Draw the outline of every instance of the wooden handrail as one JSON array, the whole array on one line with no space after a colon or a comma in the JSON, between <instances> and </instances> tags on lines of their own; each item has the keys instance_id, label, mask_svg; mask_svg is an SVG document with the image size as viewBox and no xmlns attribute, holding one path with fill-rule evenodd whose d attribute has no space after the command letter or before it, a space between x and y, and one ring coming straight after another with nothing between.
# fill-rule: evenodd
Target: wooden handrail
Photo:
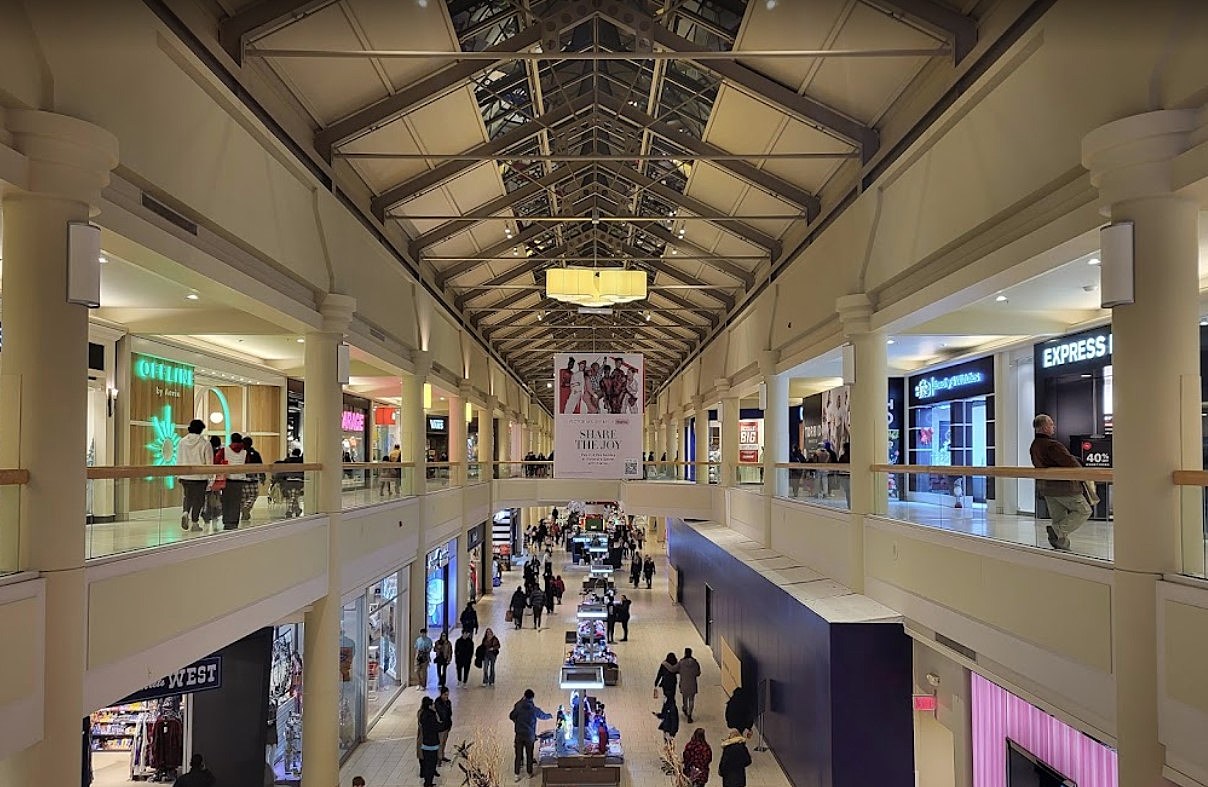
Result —
<instances>
[{"instance_id":1,"label":"wooden handrail","mask_svg":"<svg viewBox=\"0 0 1208 787\"><path fill-rule=\"evenodd\" d=\"M822 469L839 472L850 472L852 466L848 463L776 463L775 468L802 469L811 469L813 470Z\"/></svg>"},{"instance_id":2,"label":"wooden handrail","mask_svg":"<svg viewBox=\"0 0 1208 787\"><path fill-rule=\"evenodd\" d=\"M1172 480L1175 485L1188 486L1208 487L1208 471L1202 470L1174 470Z\"/></svg>"},{"instance_id":3,"label":"wooden handrail","mask_svg":"<svg viewBox=\"0 0 1208 787\"><path fill-rule=\"evenodd\" d=\"M163 465L141 466L97 466L87 467L87 476L89 480L159 477L190 475L222 476L233 475L271 474L323 470L323 465L315 463L276 463L272 464L216 465Z\"/></svg>"},{"instance_id":4,"label":"wooden handrail","mask_svg":"<svg viewBox=\"0 0 1208 787\"><path fill-rule=\"evenodd\" d=\"M1043 480L1089 481L1111 483L1114 479L1114 470L1109 468L1038 468L1022 466L1000 466L994 467L966 466L895 465L889 464L873 464L870 469L874 472L927 474L945 476L971 476Z\"/></svg>"},{"instance_id":5,"label":"wooden handrail","mask_svg":"<svg viewBox=\"0 0 1208 787\"><path fill-rule=\"evenodd\" d=\"M0 472L0 485L23 485L29 483L30 475L28 469L2 469Z\"/></svg>"},{"instance_id":6,"label":"wooden handrail","mask_svg":"<svg viewBox=\"0 0 1208 787\"><path fill-rule=\"evenodd\" d=\"M343 462L341 465L343 469L375 469L379 470L384 469L415 468L415 462Z\"/></svg>"}]
</instances>

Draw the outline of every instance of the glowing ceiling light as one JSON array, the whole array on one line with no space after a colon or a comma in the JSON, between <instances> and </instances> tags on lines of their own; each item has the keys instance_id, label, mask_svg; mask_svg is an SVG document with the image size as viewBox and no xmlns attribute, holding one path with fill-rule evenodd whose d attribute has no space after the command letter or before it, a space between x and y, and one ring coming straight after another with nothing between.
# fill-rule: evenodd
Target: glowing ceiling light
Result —
<instances>
[{"instance_id":1,"label":"glowing ceiling light","mask_svg":"<svg viewBox=\"0 0 1208 787\"><path fill-rule=\"evenodd\" d=\"M567 267L550 269L546 275L546 297L587 307L603 307L645 299L647 295L647 285L646 274L641 271L617 269L599 270Z\"/></svg>"}]
</instances>

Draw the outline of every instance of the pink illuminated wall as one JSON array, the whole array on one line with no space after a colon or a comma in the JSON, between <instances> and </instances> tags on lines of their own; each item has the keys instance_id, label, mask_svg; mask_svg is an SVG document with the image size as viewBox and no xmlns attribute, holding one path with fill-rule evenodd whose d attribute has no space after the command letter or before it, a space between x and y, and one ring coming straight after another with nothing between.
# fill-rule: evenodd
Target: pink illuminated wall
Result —
<instances>
[{"instance_id":1,"label":"pink illuminated wall","mask_svg":"<svg viewBox=\"0 0 1208 787\"><path fill-rule=\"evenodd\" d=\"M1006 742L1009 738L1072 780L1080 787L1118 787L1116 752L989 681L974 673L972 677L972 703L974 787L1006 787Z\"/></svg>"}]
</instances>

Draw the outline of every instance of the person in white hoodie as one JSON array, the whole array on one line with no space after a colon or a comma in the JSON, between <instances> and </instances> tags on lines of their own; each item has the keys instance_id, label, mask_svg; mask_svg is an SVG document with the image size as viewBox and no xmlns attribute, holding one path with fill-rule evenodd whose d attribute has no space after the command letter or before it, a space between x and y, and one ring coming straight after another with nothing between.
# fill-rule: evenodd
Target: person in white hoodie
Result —
<instances>
[{"instance_id":1,"label":"person in white hoodie","mask_svg":"<svg viewBox=\"0 0 1208 787\"><path fill-rule=\"evenodd\" d=\"M202 530L199 520L205 501L207 484L210 480L210 476L198 474L183 474L179 477L184 495L181 528L187 530L198 532ZM189 424L187 433L179 442L176 453L176 464L195 466L212 465L214 460L212 448L208 440L201 435L206 426L202 420L194 419Z\"/></svg>"},{"instance_id":2,"label":"person in white hoodie","mask_svg":"<svg viewBox=\"0 0 1208 787\"><path fill-rule=\"evenodd\" d=\"M243 499L243 487L247 476L242 473L228 473L226 477L226 482L222 490L222 508L223 530L237 529L240 523ZM247 456L241 434L232 432L229 445L219 450L214 463L239 466L246 464Z\"/></svg>"}]
</instances>

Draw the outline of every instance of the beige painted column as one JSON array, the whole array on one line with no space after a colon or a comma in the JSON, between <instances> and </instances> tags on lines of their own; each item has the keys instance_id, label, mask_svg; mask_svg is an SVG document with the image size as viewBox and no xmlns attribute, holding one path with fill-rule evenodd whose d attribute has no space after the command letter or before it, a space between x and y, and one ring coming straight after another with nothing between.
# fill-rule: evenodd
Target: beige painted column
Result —
<instances>
[{"instance_id":1,"label":"beige painted column","mask_svg":"<svg viewBox=\"0 0 1208 787\"><path fill-rule=\"evenodd\" d=\"M449 447L448 457L450 465L448 470L450 486L462 486L466 480L467 424L465 418L466 389L463 385L456 393L450 391L447 401L449 409L448 417L449 435L448 439Z\"/></svg>"},{"instance_id":2,"label":"beige painted column","mask_svg":"<svg viewBox=\"0 0 1208 787\"><path fill-rule=\"evenodd\" d=\"M736 472L738 457L740 402L738 396L731 390L728 378L718 378L715 382L715 389L719 395L721 404L719 414L721 422L721 439L720 443L721 465L719 472L719 484L724 487L733 487L736 483Z\"/></svg>"},{"instance_id":3,"label":"beige painted column","mask_svg":"<svg viewBox=\"0 0 1208 787\"><path fill-rule=\"evenodd\" d=\"M423 389L432 368L431 352L417 350L412 353L413 373L404 378L403 415L405 427L405 446L415 467L412 471L415 494L423 497L427 491L426 414L423 399ZM409 665L414 663L413 645L418 629L426 624L426 534L422 500L415 518L418 542L417 553L409 568L408 589L408 601L411 632L400 632L401 649L408 667L405 683L411 686L412 672Z\"/></svg>"},{"instance_id":4,"label":"beige painted column","mask_svg":"<svg viewBox=\"0 0 1208 787\"><path fill-rule=\"evenodd\" d=\"M488 481L494 478L495 445L494 434L494 413L498 405L498 398L492 395L487 397L485 405L477 410L479 442L480 477Z\"/></svg>"},{"instance_id":5,"label":"beige painted column","mask_svg":"<svg viewBox=\"0 0 1208 787\"><path fill-rule=\"evenodd\" d=\"M789 457L788 434L788 376L777 372L780 351L769 350L761 353L759 364L766 391L764 417L763 454L764 480L763 491L767 497L788 495L788 473L774 467L778 463L788 462ZM770 526L771 516L769 511L768 521Z\"/></svg>"},{"instance_id":6,"label":"beige painted column","mask_svg":"<svg viewBox=\"0 0 1208 787\"><path fill-rule=\"evenodd\" d=\"M668 415L665 420L665 441L667 454L669 462L674 462L680 460L679 442L677 438L677 426L674 416ZM670 464L669 469L669 477L674 478L678 477L679 467Z\"/></svg>"},{"instance_id":7,"label":"beige painted column","mask_svg":"<svg viewBox=\"0 0 1208 787\"><path fill-rule=\"evenodd\" d=\"M709 484L709 468L702 463L708 462L708 413L702 397L698 396L693 398L693 408L695 413L694 430L694 455L692 460L697 463L695 470L696 474L695 478L697 484Z\"/></svg>"},{"instance_id":8,"label":"beige painted column","mask_svg":"<svg viewBox=\"0 0 1208 787\"><path fill-rule=\"evenodd\" d=\"M1157 111L1122 119L1096 129L1083 139L1083 161L1100 193L1101 207L1114 223L1134 223L1134 303L1113 308L1114 427L1113 450L1117 482L1113 488L1114 524L1113 650L1120 785L1168 785L1161 774L1166 752L1158 737L1158 637L1156 627L1156 583L1164 573L1182 569L1180 526L1183 501L1170 476L1174 470L1201 467L1198 301L1198 205L1194 200L1173 193L1172 160L1204 135L1198 111ZM1196 504L1194 551L1202 553L1202 533Z\"/></svg>"},{"instance_id":9,"label":"beige painted column","mask_svg":"<svg viewBox=\"0 0 1208 787\"><path fill-rule=\"evenodd\" d=\"M882 332L871 329L870 320L873 310L871 301L865 293L839 297L836 307L845 335L852 344L855 358L855 379L852 385L849 403L851 426L851 459L850 494L852 510L849 573L849 584L854 592L864 592L864 520L867 515L883 512L887 503L887 487L883 474L875 474L868 469L872 464L886 463L888 455L888 430L886 416L888 384L886 342ZM837 453L842 453L842 446L835 446Z\"/></svg>"},{"instance_id":10,"label":"beige painted column","mask_svg":"<svg viewBox=\"0 0 1208 787\"><path fill-rule=\"evenodd\" d=\"M303 728L303 758L308 779L323 787L339 787L339 717L342 692L352 691L354 687L341 681L339 666L339 643L341 632L341 573L340 538L342 435L340 424L342 405L342 386L338 378L338 350L355 310L356 302L352 297L332 293L325 296L320 306L323 322L321 329L308 332L305 348L306 404L304 411L304 455L307 461L321 463L324 468L310 484L317 491L314 497L318 512L328 514L328 585L326 595L313 603L305 615L304 638L304 658L307 672L302 698L307 711L307 723Z\"/></svg>"},{"instance_id":11,"label":"beige painted column","mask_svg":"<svg viewBox=\"0 0 1208 787\"><path fill-rule=\"evenodd\" d=\"M8 109L6 123L14 148L26 156L29 191L9 191L3 195L3 274L5 343L0 370L6 378L0 413L4 466L30 470L30 483L21 488L17 551L2 555L3 567L40 572L45 585L45 649L24 654L26 658L41 659L45 677L41 720L42 741L0 763L0 784L79 784L80 774L80 742L87 631L84 578L86 489L84 451L86 447L88 308L67 302L67 223L87 221L100 203L100 192L117 162L118 140L101 128L65 115ZM14 653L34 646L13 642L4 645Z\"/></svg>"}]
</instances>

